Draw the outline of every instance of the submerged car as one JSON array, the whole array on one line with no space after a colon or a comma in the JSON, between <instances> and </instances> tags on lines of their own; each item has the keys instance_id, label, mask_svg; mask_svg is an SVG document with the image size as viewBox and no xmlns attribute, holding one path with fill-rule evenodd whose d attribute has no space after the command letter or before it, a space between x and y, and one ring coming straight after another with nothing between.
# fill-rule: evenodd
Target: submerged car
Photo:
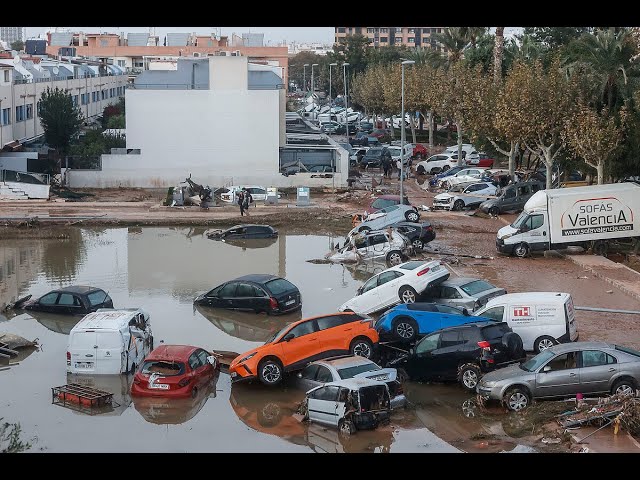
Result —
<instances>
[{"instance_id":1,"label":"submerged car","mask_svg":"<svg viewBox=\"0 0 640 480\"><path fill-rule=\"evenodd\" d=\"M34 299L29 295L18 300L14 304L12 308L68 315L85 315L96 311L101 308L113 308L113 303L108 293L99 288L90 286L69 286L62 288L53 290L38 298Z\"/></svg>"},{"instance_id":2,"label":"submerged car","mask_svg":"<svg viewBox=\"0 0 640 480\"><path fill-rule=\"evenodd\" d=\"M390 394L386 383L362 378L354 378L324 384L308 391L302 408L306 411L304 416L307 420L338 428L341 434L346 435L354 434L357 430L374 429L379 425L389 422L391 413L391 403Z\"/></svg>"},{"instance_id":3,"label":"submerged car","mask_svg":"<svg viewBox=\"0 0 640 480\"><path fill-rule=\"evenodd\" d=\"M488 374L478 383L477 394L487 399L500 401L511 410L518 411L528 407L534 399L544 398L572 397L579 393L590 395L605 394L626 394L633 395L640 384L640 352L627 347L601 342L577 342L553 346L544 350L524 363L511 366Z\"/></svg>"},{"instance_id":4,"label":"submerged car","mask_svg":"<svg viewBox=\"0 0 640 480\"><path fill-rule=\"evenodd\" d=\"M438 303L461 308L466 308L473 311L485 305L490 299L508 293L505 289L497 287L486 281L481 279L466 277L451 278L444 282L425 291L421 300Z\"/></svg>"},{"instance_id":5,"label":"submerged car","mask_svg":"<svg viewBox=\"0 0 640 480\"><path fill-rule=\"evenodd\" d=\"M208 383L212 381L219 364L215 356L201 348L187 345L171 345L163 344L152 351L145 359L141 369L135 374L131 388L131 396L152 396L185 398L196 396L199 390L205 388Z\"/></svg>"},{"instance_id":6,"label":"submerged car","mask_svg":"<svg viewBox=\"0 0 640 480\"><path fill-rule=\"evenodd\" d=\"M450 272L436 259L435 261L410 261L392 267L372 277L362 286L358 290L356 296L341 305L337 310L341 311L351 311L362 314L370 314L400 303L413 303L424 290L449 278Z\"/></svg>"},{"instance_id":7,"label":"submerged car","mask_svg":"<svg viewBox=\"0 0 640 480\"><path fill-rule=\"evenodd\" d=\"M361 355L368 358L372 356L380 338L372 326L373 320L351 312L343 312L307 318L290 324L274 334L265 344L238 355L230 364L229 371L232 382L253 380L258 379L265 385L274 386L281 382L286 372L293 372L303 368L311 361L341 354Z\"/></svg>"},{"instance_id":8,"label":"submerged car","mask_svg":"<svg viewBox=\"0 0 640 480\"><path fill-rule=\"evenodd\" d=\"M252 311L256 313L266 312L268 314L281 314L299 309L302 305L300 291L295 285L283 278L274 275L264 274L252 274L239 277L233 280L224 283L205 293L199 295L194 299L194 303L199 305L230 309Z\"/></svg>"},{"instance_id":9,"label":"submerged car","mask_svg":"<svg viewBox=\"0 0 640 480\"><path fill-rule=\"evenodd\" d=\"M268 225L242 224L244 225L236 225L227 229L214 229L206 231L205 235L210 239L225 241L228 240L238 240L263 239L274 238L278 236L278 231L272 227Z\"/></svg>"},{"instance_id":10,"label":"submerged car","mask_svg":"<svg viewBox=\"0 0 640 480\"><path fill-rule=\"evenodd\" d=\"M391 396L391 408L398 408L406 405L406 399L403 393L401 380L395 368L383 368L371 360L361 356L345 356L316 361L311 363L296 375L295 386L306 391L312 388L332 382L353 378L367 378L373 380L386 382Z\"/></svg>"}]
</instances>

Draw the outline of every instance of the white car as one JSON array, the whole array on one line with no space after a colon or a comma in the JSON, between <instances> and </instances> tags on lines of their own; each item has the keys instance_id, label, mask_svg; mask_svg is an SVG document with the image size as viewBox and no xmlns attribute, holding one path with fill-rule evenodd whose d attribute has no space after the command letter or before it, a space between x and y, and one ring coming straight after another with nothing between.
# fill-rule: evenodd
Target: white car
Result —
<instances>
[{"instance_id":1,"label":"white car","mask_svg":"<svg viewBox=\"0 0 640 480\"><path fill-rule=\"evenodd\" d=\"M416 173L420 175L431 174L431 175L446 171L450 168L458 165L458 158L457 153L442 153L440 154L433 155L426 159L416 164Z\"/></svg>"},{"instance_id":2,"label":"white car","mask_svg":"<svg viewBox=\"0 0 640 480\"><path fill-rule=\"evenodd\" d=\"M463 169L459 171L455 174L444 178L439 182L439 186L442 188L448 189L453 186L459 184L464 183L477 182L483 175L486 169L476 167L474 168L469 168Z\"/></svg>"},{"instance_id":3,"label":"white car","mask_svg":"<svg viewBox=\"0 0 640 480\"><path fill-rule=\"evenodd\" d=\"M478 151L470 144L462 144L461 148L463 160L467 163L474 164L478 162L480 158ZM452 145L445 149L444 153L453 153L457 154L458 150L458 145Z\"/></svg>"},{"instance_id":4,"label":"white car","mask_svg":"<svg viewBox=\"0 0 640 480\"><path fill-rule=\"evenodd\" d=\"M332 262L340 263L347 262L347 263L376 258L383 258L392 265L398 264L413 251L409 239L394 229L390 233L383 230L356 232L348 235L346 240L344 246L334 253L329 254L325 257Z\"/></svg>"},{"instance_id":5,"label":"white car","mask_svg":"<svg viewBox=\"0 0 640 480\"><path fill-rule=\"evenodd\" d=\"M366 216L363 222L356 226L348 235L351 235L355 232L362 232L368 230L378 230L386 228L396 223L406 221L416 223L420 220L420 215L416 208L410 205L404 205L397 204L390 205Z\"/></svg>"},{"instance_id":6,"label":"white car","mask_svg":"<svg viewBox=\"0 0 640 480\"><path fill-rule=\"evenodd\" d=\"M433 209L460 210L464 209L465 207L476 208L483 202L495 196L499 188L491 182L476 182L469 184L459 184L452 187L446 192L441 193L435 196L433 202Z\"/></svg>"},{"instance_id":7,"label":"white car","mask_svg":"<svg viewBox=\"0 0 640 480\"><path fill-rule=\"evenodd\" d=\"M259 201L266 201L267 191L266 187L262 186L254 185L242 185L240 186L231 186L225 187L219 191L221 200L228 203L235 203L237 193L244 188L248 190L251 195L254 202ZM280 198L280 194L278 194L278 198Z\"/></svg>"},{"instance_id":8,"label":"white car","mask_svg":"<svg viewBox=\"0 0 640 480\"><path fill-rule=\"evenodd\" d=\"M445 266L438 261L429 261L413 260L391 267L367 280L364 285L359 288L357 295L340 306L338 311L352 311L359 314L368 314L388 308L400 303L414 303L420 294L430 287L438 284L448 279L450 273Z\"/></svg>"}]
</instances>

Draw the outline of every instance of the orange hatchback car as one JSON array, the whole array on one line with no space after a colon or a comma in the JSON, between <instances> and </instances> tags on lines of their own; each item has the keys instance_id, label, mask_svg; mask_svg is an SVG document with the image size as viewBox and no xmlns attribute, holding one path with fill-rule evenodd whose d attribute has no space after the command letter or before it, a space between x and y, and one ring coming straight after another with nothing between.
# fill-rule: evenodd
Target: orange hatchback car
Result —
<instances>
[{"instance_id":1,"label":"orange hatchback car","mask_svg":"<svg viewBox=\"0 0 640 480\"><path fill-rule=\"evenodd\" d=\"M378 344L379 339L378 334L373 327L374 320L351 312L340 312L332 314L308 318L287 325L261 346L239 355L230 363L229 372L233 382L259 379L263 384L272 386L279 384L283 379L285 372L292 372L303 368L311 361L344 354L359 355L370 358Z\"/></svg>"}]
</instances>

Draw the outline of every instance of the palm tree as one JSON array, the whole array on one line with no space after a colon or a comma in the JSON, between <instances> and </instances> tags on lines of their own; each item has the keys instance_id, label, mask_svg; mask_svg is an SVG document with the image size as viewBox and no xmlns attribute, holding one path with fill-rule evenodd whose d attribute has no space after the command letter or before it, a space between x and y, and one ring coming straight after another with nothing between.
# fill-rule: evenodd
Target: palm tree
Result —
<instances>
[{"instance_id":1,"label":"palm tree","mask_svg":"<svg viewBox=\"0 0 640 480\"><path fill-rule=\"evenodd\" d=\"M487 32L488 27L459 27L460 34L465 38L471 43L472 48L475 48L477 39Z\"/></svg>"},{"instance_id":2,"label":"palm tree","mask_svg":"<svg viewBox=\"0 0 640 480\"><path fill-rule=\"evenodd\" d=\"M504 51L504 27L496 27L494 49L493 55L494 61L494 82L499 82L502 77L502 63Z\"/></svg>"},{"instance_id":3,"label":"palm tree","mask_svg":"<svg viewBox=\"0 0 640 480\"><path fill-rule=\"evenodd\" d=\"M445 65L447 68L451 65L456 63L463 58L464 49L469 45L468 37L463 33L463 29L468 27L449 27L444 29L443 33L431 35L440 43L441 43L445 50L448 54Z\"/></svg>"}]
</instances>

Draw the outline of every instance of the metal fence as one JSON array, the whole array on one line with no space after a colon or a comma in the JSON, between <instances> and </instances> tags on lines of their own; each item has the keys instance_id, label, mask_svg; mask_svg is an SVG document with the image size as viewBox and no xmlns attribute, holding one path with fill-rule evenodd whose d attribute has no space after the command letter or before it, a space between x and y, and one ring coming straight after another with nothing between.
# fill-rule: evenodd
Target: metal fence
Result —
<instances>
[{"instance_id":1,"label":"metal fence","mask_svg":"<svg viewBox=\"0 0 640 480\"><path fill-rule=\"evenodd\" d=\"M29 172L16 171L14 170L0 169L0 182L13 182L35 184L39 184L50 185L50 175L48 174Z\"/></svg>"}]
</instances>

